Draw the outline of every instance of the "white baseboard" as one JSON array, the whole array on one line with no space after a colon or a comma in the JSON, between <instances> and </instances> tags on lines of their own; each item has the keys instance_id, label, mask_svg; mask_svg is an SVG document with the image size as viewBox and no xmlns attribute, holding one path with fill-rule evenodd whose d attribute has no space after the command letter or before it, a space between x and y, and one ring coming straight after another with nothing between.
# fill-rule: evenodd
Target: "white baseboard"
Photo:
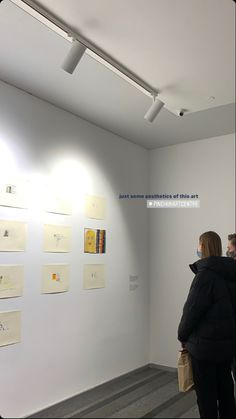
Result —
<instances>
[{"instance_id":1,"label":"white baseboard","mask_svg":"<svg viewBox=\"0 0 236 419\"><path fill-rule=\"evenodd\" d=\"M153 363L150 363L149 366L150 368L154 368L170 372L177 372L177 368L165 366Z\"/></svg>"}]
</instances>

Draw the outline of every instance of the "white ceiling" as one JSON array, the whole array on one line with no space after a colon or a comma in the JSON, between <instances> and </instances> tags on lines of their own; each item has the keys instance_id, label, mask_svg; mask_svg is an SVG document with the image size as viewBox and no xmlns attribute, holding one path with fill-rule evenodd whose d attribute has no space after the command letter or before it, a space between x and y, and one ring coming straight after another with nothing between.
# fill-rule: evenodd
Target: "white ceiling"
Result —
<instances>
[{"instance_id":1,"label":"white ceiling","mask_svg":"<svg viewBox=\"0 0 236 419\"><path fill-rule=\"evenodd\" d=\"M76 31L113 57L155 88L160 90L160 98L167 104L152 124L148 123L143 117L151 102L148 97L86 54L82 59L73 75L66 74L60 67L70 46L69 42L23 11L9 0L4 0L0 5L0 57L0 79L23 89L37 96L147 148L155 147L231 133L235 131L234 105L235 97L235 3L231 0L56 0L42 0L38 2ZM168 110L184 108L190 111L180 119ZM215 100L209 100L209 96L214 96Z\"/></svg>"},{"instance_id":2,"label":"white ceiling","mask_svg":"<svg viewBox=\"0 0 236 419\"><path fill-rule=\"evenodd\" d=\"M184 108L195 111L234 102L235 58L234 50L235 36L235 6L232 0L97 0L40 0L34 3L42 5L76 31L114 57L153 86L161 91L161 97L169 108ZM213 104L207 98L212 95L216 97Z\"/></svg>"}]
</instances>

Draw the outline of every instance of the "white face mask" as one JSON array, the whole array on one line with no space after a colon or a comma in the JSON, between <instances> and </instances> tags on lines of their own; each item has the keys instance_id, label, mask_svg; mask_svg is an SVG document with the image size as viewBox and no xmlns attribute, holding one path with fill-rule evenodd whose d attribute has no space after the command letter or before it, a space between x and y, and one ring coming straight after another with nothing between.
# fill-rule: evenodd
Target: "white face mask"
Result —
<instances>
[{"instance_id":1,"label":"white face mask","mask_svg":"<svg viewBox=\"0 0 236 419\"><path fill-rule=\"evenodd\" d=\"M198 257L201 258L202 258L202 252L197 249L197 251L196 252Z\"/></svg>"}]
</instances>

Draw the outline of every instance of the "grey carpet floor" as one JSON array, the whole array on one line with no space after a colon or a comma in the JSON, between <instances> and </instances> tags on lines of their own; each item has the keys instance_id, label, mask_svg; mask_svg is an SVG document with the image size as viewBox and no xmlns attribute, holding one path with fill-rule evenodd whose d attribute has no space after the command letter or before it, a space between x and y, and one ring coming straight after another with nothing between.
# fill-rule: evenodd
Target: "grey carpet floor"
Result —
<instances>
[{"instance_id":1,"label":"grey carpet floor","mask_svg":"<svg viewBox=\"0 0 236 419\"><path fill-rule=\"evenodd\" d=\"M31 416L31 418L199 418L195 392L191 391L187 393L179 393L177 377L176 373L150 367L146 367L141 370L132 373L126 376L118 378L58 404L36 414Z\"/></svg>"}]
</instances>

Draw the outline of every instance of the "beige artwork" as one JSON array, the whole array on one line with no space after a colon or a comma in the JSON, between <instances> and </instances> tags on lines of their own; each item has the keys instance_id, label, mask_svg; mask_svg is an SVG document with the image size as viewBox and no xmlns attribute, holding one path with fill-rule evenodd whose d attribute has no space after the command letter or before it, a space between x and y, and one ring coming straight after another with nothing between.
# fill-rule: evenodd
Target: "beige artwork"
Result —
<instances>
[{"instance_id":1,"label":"beige artwork","mask_svg":"<svg viewBox=\"0 0 236 419\"><path fill-rule=\"evenodd\" d=\"M86 195L85 198L85 213L86 217L90 218L99 219L105 219L106 213L106 202L104 197L97 196L93 195Z\"/></svg>"},{"instance_id":2,"label":"beige artwork","mask_svg":"<svg viewBox=\"0 0 236 419\"><path fill-rule=\"evenodd\" d=\"M23 178L19 177L0 179L0 205L3 206L13 207L20 208L29 208L29 200L30 194L29 181Z\"/></svg>"},{"instance_id":3,"label":"beige artwork","mask_svg":"<svg viewBox=\"0 0 236 419\"><path fill-rule=\"evenodd\" d=\"M47 191L46 194L46 199L45 210L48 212L67 215L72 215L73 210L72 206L72 202L61 190L61 189L54 186L50 186Z\"/></svg>"},{"instance_id":4,"label":"beige artwork","mask_svg":"<svg viewBox=\"0 0 236 419\"><path fill-rule=\"evenodd\" d=\"M23 292L24 272L24 267L20 265L0 265L0 299L3 298L9 298L22 296Z\"/></svg>"},{"instance_id":5,"label":"beige artwork","mask_svg":"<svg viewBox=\"0 0 236 419\"><path fill-rule=\"evenodd\" d=\"M69 290L69 265L61 264L57 265L44 265L43 268L42 289L42 293L48 294L49 293L60 293L65 292Z\"/></svg>"},{"instance_id":6,"label":"beige artwork","mask_svg":"<svg viewBox=\"0 0 236 419\"><path fill-rule=\"evenodd\" d=\"M4 220L0 220L0 251L4 251L8 252L13 251L25 251L26 247L26 235L27 227L25 223L21 222Z\"/></svg>"},{"instance_id":7,"label":"beige artwork","mask_svg":"<svg viewBox=\"0 0 236 419\"><path fill-rule=\"evenodd\" d=\"M61 252L70 252L71 250L71 246L72 230L70 226L54 225L44 225L44 237L43 248L44 252L56 252L54 253Z\"/></svg>"},{"instance_id":8,"label":"beige artwork","mask_svg":"<svg viewBox=\"0 0 236 419\"><path fill-rule=\"evenodd\" d=\"M103 264L91 264L89 265L84 265L84 280L83 287L84 289L88 289L105 288L106 284L105 277L105 265Z\"/></svg>"},{"instance_id":9,"label":"beige artwork","mask_svg":"<svg viewBox=\"0 0 236 419\"><path fill-rule=\"evenodd\" d=\"M19 311L9 311L5 312L0 312L0 347L13 344L19 343L21 340L21 312Z\"/></svg>"}]
</instances>

